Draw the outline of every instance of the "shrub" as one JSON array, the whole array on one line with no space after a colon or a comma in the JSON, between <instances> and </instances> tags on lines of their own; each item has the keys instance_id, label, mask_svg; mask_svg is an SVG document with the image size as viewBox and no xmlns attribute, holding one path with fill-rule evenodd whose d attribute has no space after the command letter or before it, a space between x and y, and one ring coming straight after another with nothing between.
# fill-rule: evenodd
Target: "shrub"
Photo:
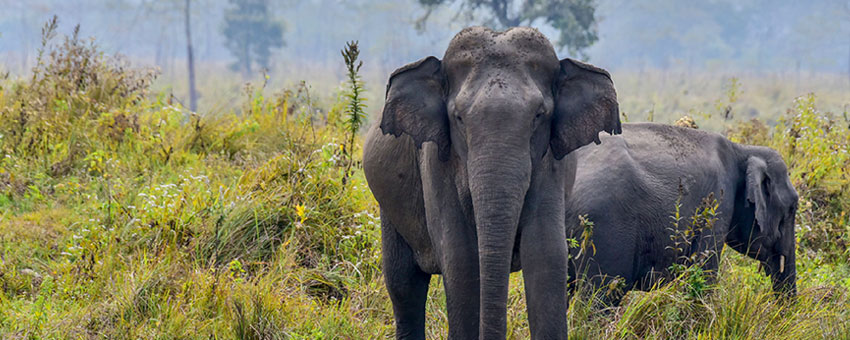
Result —
<instances>
[{"instance_id":1,"label":"shrub","mask_svg":"<svg viewBox=\"0 0 850 340\"><path fill-rule=\"evenodd\" d=\"M79 37L79 25L74 30L72 36L64 38L60 45L50 44L58 25L55 17L42 28L42 45L30 79L14 84L0 111L0 148L5 154L41 162L43 166L50 167L52 175L66 175L74 165L105 144L119 144L123 141L125 133L139 130L137 112L127 112L128 107L139 104L144 98L154 77L153 71L129 69L120 59L107 57L100 53L92 40L86 40Z\"/></svg>"}]
</instances>

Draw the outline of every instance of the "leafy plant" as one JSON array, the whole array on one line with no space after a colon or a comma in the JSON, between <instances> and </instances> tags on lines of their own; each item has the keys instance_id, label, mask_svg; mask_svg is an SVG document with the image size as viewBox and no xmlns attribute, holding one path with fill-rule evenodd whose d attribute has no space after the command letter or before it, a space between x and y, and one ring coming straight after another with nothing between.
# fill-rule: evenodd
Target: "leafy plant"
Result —
<instances>
[{"instance_id":1,"label":"leafy plant","mask_svg":"<svg viewBox=\"0 0 850 340\"><path fill-rule=\"evenodd\" d=\"M706 274L702 268L710 258L720 256L715 249L723 247L723 240L716 240L710 232L717 220L717 210L720 205L713 192L704 198L691 217L691 222L682 227L681 202L684 190L680 180L679 187L679 193L675 206L674 213L671 217L674 224L666 229L670 232L670 239L673 245L666 248L673 252L677 260L669 269L672 275L684 280L688 296L692 298L698 298L703 296L708 288Z\"/></svg>"},{"instance_id":2,"label":"leafy plant","mask_svg":"<svg viewBox=\"0 0 850 340\"><path fill-rule=\"evenodd\" d=\"M343 184L345 184L350 173L352 165L354 164L355 141L355 137L360 130L366 119L366 115L365 110L366 106L362 94L364 92L363 83L359 74L360 69L363 65L363 61L357 61L360 53L357 40L347 43L345 48L341 52L347 69L348 83L349 89L346 95L348 99L348 104L345 110L347 116L345 122L345 126L349 137L347 145L342 143L343 152L346 158L345 172L343 178Z\"/></svg>"},{"instance_id":3,"label":"leafy plant","mask_svg":"<svg viewBox=\"0 0 850 340\"><path fill-rule=\"evenodd\" d=\"M590 256L595 255L596 251L595 245L592 240L594 223L592 221L588 220L586 215L579 215L579 224L581 228L582 232L580 236L581 240L578 246L579 252L576 256L576 258L580 258L582 254L590 252Z\"/></svg>"}]
</instances>

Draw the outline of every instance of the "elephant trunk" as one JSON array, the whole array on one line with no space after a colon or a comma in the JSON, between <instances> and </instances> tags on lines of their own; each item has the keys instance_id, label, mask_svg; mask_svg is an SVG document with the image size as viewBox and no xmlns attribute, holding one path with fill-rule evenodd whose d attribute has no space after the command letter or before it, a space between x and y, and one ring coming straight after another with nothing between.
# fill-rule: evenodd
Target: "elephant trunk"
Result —
<instances>
[{"instance_id":1,"label":"elephant trunk","mask_svg":"<svg viewBox=\"0 0 850 340\"><path fill-rule=\"evenodd\" d=\"M795 257L794 251L787 255L781 255L777 256L777 269L771 276L774 292L781 293L792 296L796 295L796 280Z\"/></svg>"},{"instance_id":2,"label":"elephant trunk","mask_svg":"<svg viewBox=\"0 0 850 340\"><path fill-rule=\"evenodd\" d=\"M480 281L480 334L482 339L499 339L505 337L506 327L506 309L512 253L523 203L530 183L531 161L528 153L514 156L502 151L514 149L494 147L495 141L490 150L503 150L499 152L470 154L469 173L469 182L478 238Z\"/></svg>"},{"instance_id":3,"label":"elephant trunk","mask_svg":"<svg viewBox=\"0 0 850 340\"><path fill-rule=\"evenodd\" d=\"M780 226L781 236L776 248L777 254L767 259L766 264L773 286L775 292L792 296L796 295L796 243L794 229L794 216L792 212L791 216L785 218Z\"/></svg>"}]
</instances>

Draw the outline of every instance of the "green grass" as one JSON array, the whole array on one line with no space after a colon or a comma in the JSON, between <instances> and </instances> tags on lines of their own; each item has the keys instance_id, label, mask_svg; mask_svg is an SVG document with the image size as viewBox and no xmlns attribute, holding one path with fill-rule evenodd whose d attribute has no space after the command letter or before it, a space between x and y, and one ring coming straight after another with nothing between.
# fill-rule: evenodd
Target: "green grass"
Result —
<instances>
[{"instance_id":1,"label":"green grass","mask_svg":"<svg viewBox=\"0 0 850 340\"><path fill-rule=\"evenodd\" d=\"M345 93L310 93L302 87L267 96L265 87L244 87L239 106L214 112L191 113L167 96L150 92L151 75L115 64L92 46L73 38L57 45L46 45L42 62L31 77L0 82L0 286L0 339L353 339L392 338L392 308L382 282L377 207L357 166L349 176L343 144L349 144ZM727 130L733 140L773 146L783 153L802 198L798 218L798 299L784 300L772 295L768 279L757 271L755 262L729 251L723 253L718 282L708 287L708 294L691 294L693 281L682 277L650 291L629 293L620 307L600 311L592 293L572 299L569 318L572 339L850 339L850 257L848 123L840 112L832 116L816 109L823 101L828 108L843 100L826 91L825 96L782 100L784 108L765 117L776 126L743 119L727 121L717 115L695 116L699 125ZM529 336L521 274L512 274L508 315L509 339L523 339ZM434 276L427 305L429 338L446 338L448 325L441 279ZM676 107L705 111L736 94L723 89L708 89ZM745 107L762 98L749 84L771 87L773 79L741 78L744 94L731 105ZM651 100L667 104L678 91L658 87L663 96ZM634 95L620 96L624 107L642 107ZM682 112L659 105L657 118Z\"/></svg>"}]
</instances>

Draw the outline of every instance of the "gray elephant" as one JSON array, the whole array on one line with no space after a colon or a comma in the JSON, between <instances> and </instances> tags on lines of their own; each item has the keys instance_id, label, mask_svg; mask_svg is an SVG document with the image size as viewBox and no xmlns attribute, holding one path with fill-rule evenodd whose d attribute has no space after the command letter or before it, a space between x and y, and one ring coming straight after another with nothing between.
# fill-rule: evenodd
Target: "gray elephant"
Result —
<instances>
[{"instance_id":1,"label":"gray elephant","mask_svg":"<svg viewBox=\"0 0 850 340\"><path fill-rule=\"evenodd\" d=\"M392 302L398 338L423 339L425 335L425 302L431 275L442 274L446 292L450 339L505 339L506 329L506 308L510 272L523 269L531 335L537 339L566 339L566 314L567 253L563 218L565 193L575 169L575 160L565 156L578 147L599 140L599 131L620 132L618 106L612 80L604 70L569 59L558 60L550 42L534 28L514 28L500 33L476 26L462 31L452 39L442 60L431 56L396 70L389 79L386 101L379 126L372 127L365 140L363 165L368 184L380 206L384 278Z\"/></svg>"},{"instance_id":2,"label":"gray elephant","mask_svg":"<svg viewBox=\"0 0 850 340\"><path fill-rule=\"evenodd\" d=\"M582 235L583 227L579 222L579 215L585 215L593 223L591 240L597 251L588 250L570 265L570 277L584 274L596 288L608 284L618 276L626 290L633 288L647 290L662 277L670 278L669 267L685 257L707 253L702 268L714 272L718 267L718 255L724 242L735 250L760 261L772 279L774 289L792 294L796 292L795 247L795 218L798 196L790 181L785 163L777 152L770 148L737 144L717 134L687 128L648 123L624 124L622 135L602 137L602 144L583 147L574 152L579 164L572 191L568 195L566 217L569 235ZM685 228L693 228L692 217L697 209L715 205L714 224L690 234L684 234ZM674 228L677 200L680 205L680 221ZM573 258L579 256L580 248L570 250ZM614 295L608 302L616 304L621 296Z\"/></svg>"}]
</instances>

